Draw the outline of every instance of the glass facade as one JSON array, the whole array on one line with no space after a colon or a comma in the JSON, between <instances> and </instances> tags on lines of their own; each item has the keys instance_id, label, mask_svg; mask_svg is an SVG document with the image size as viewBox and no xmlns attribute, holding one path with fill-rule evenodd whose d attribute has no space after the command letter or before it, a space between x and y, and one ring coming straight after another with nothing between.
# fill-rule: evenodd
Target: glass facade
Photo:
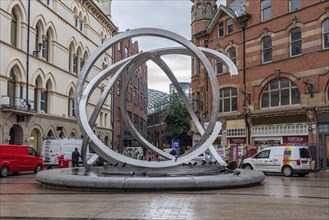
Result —
<instances>
[{"instance_id":1,"label":"glass facade","mask_svg":"<svg viewBox=\"0 0 329 220\"><path fill-rule=\"evenodd\" d=\"M190 103L192 100L192 94L191 83L185 82L179 82L180 87L181 87L189 101ZM173 94L177 93L177 91L173 84L171 83L169 86L170 95L174 95Z\"/></svg>"}]
</instances>

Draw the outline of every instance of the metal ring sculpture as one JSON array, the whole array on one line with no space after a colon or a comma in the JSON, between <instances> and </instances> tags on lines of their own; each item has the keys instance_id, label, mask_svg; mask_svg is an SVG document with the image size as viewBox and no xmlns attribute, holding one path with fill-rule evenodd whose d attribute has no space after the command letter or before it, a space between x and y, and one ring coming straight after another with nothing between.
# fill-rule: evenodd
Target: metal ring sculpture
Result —
<instances>
[{"instance_id":1,"label":"metal ring sculpture","mask_svg":"<svg viewBox=\"0 0 329 220\"><path fill-rule=\"evenodd\" d=\"M91 56L85 64L79 76L76 87L76 105L78 126L82 129L83 135L83 142L81 152L85 167L88 168L93 165L99 156L108 161L115 161L129 164L134 166L156 168L168 167L178 165L189 161L196 157L209 148L217 161L223 165L227 165L221 158L212 145L221 129L221 123L217 121L217 115L219 108L219 88L216 76L207 56L211 57L224 64L229 70L232 75L238 73L235 65L228 57L216 51L205 48L199 48L186 39L172 32L164 30L152 28L143 28L141 29L130 30L115 36L102 44ZM150 60L157 64L165 73L172 82L188 110L194 123L202 136L199 142L188 152L177 158L161 150L147 141L137 130L134 126L129 117L126 110L125 95L130 79L137 68L148 60ZM121 91L120 104L122 117L128 128L137 140L150 150L167 159L166 161L146 161L134 159L124 156L112 150L102 143L94 133L92 127L94 126L99 113L115 82L124 71L128 69L128 75L122 84ZM209 124L205 131L188 101L188 100L171 70L161 58L162 55L177 54L193 56L198 58L204 66L208 74L212 88L213 107ZM143 36L151 36L165 38L174 41L184 47L160 49L144 52L126 58L106 68L91 79L89 83L85 86L86 81L94 64L101 56L105 52L119 42L125 39ZM99 84L111 76L106 87L100 97L89 119L86 111L88 100L92 93ZM87 162L86 154L88 145L97 153Z\"/></svg>"}]
</instances>

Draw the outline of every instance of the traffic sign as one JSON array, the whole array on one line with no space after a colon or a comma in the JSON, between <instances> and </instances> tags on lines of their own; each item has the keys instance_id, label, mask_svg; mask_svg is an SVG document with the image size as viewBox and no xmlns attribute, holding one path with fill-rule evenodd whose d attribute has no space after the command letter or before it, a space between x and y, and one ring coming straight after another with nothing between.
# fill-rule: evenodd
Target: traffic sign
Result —
<instances>
[{"instance_id":1,"label":"traffic sign","mask_svg":"<svg viewBox=\"0 0 329 220\"><path fill-rule=\"evenodd\" d=\"M177 149L179 148L179 140L172 140L172 148Z\"/></svg>"}]
</instances>

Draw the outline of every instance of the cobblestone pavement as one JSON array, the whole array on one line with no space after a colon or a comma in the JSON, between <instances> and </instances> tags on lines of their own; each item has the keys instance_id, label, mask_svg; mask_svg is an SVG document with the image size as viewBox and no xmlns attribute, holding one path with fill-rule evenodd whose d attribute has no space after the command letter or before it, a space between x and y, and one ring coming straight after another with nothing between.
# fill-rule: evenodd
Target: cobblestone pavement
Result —
<instances>
[{"instance_id":1,"label":"cobblestone pavement","mask_svg":"<svg viewBox=\"0 0 329 220\"><path fill-rule=\"evenodd\" d=\"M34 178L34 174L26 173L0 179L0 219L121 219L209 219L213 220L222 219L299 219L329 219L329 170L310 174L305 177L286 177L279 175L267 175L265 180L261 185L245 188L218 190L198 191L146 192L89 192L56 190L42 188Z\"/></svg>"}]
</instances>

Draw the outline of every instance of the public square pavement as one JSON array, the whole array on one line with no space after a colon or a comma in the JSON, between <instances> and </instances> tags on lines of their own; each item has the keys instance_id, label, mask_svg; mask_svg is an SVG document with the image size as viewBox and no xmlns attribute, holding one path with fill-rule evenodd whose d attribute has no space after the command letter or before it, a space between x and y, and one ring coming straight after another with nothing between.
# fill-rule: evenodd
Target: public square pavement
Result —
<instances>
[{"instance_id":1,"label":"public square pavement","mask_svg":"<svg viewBox=\"0 0 329 220\"><path fill-rule=\"evenodd\" d=\"M195 191L171 191L149 192L91 192L44 189L34 178L34 173L25 173L0 179L0 219L120 219L209 219L213 220L222 219L284 219L302 219L329 219L329 169L324 171L312 173L305 177L285 177L281 175L266 175L265 181L260 185L244 188L217 190Z\"/></svg>"}]
</instances>

